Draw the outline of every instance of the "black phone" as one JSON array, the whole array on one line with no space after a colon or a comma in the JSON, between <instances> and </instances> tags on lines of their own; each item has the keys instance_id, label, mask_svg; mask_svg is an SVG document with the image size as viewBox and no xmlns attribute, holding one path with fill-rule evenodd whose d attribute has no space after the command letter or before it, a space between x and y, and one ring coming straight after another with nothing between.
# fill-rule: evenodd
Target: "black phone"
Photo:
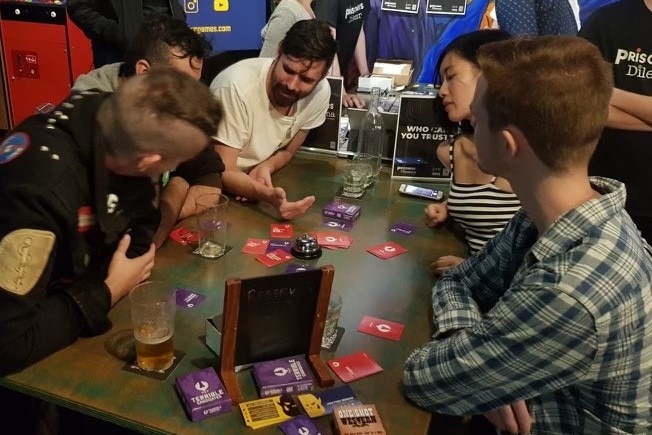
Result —
<instances>
[{"instance_id":1,"label":"black phone","mask_svg":"<svg viewBox=\"0 0 652 435\"><path fill-rule=\"evenodd\" d=\"M439 201L443 200L444 195L442 191L426 188L416 186L407 184L401 184L399 188L399 192L407 195L414 196L431 200L435 201Z\"/></svg>"}]
</instances>

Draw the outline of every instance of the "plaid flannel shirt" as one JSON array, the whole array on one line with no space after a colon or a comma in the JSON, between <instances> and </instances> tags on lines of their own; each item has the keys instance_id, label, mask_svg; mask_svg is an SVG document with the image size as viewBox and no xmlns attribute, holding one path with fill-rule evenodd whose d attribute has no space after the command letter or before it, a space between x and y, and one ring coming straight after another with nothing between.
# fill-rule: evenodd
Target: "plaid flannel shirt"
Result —
<instances>
[{"instance_id":1,"label":"plaid flannel shirt","mask_svg":"<svg viewBox=\"0 0 652 435\"><path fill-rule=\"evenodd\" d=\"M487 244L484 249L444 275L433 289L432 297L436 332L433 341L414 351L406 361L404 375L404 394L419 406L442 414L465 415L479 414L525 399L534 420L532 434L652 434L651 409L652 343L652 258L649 246L644 242L624 209L626 193L623 183L592 176L591 183L604 194L562 215L541 237L525 212L518 212L504 230ZM460 331L445 339L436 339L439 334L456 329Z\"/></svg>"}]
</instances>

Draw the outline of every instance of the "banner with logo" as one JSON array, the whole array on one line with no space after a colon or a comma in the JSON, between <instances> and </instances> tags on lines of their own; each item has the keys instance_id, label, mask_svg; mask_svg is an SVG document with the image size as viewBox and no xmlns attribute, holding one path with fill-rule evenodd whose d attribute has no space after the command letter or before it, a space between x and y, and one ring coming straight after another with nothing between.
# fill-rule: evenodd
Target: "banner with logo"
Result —
<instances>
[{"instance_id":1,"label":"banner with logo","mask_svg":"<svg viewBox=\"0 0 652 435\"><path fill-rule=\"evenodd\" d=\"M437 146L452 136L445 130L437 112L435 108L435 96L429 95L401 95L394 155L392 167L392 178L403 179L434 180L442 181L450 179L450 171L444 167L437 157L436 152Z\"/></svg>"},{"instance_id":2,"label":"banner with logo","mask_svg":"<svg viewBox=\"0 0 652 435\"><path fill-rule=\"evenodd\" d=\"M260 31L266 22L266 0L180 0L186 14L187 23L193 30L203 33L212 44L214 52L219 52L231 50L247 50L260 49L262 45Z\"/></svg>"}]
</instances>

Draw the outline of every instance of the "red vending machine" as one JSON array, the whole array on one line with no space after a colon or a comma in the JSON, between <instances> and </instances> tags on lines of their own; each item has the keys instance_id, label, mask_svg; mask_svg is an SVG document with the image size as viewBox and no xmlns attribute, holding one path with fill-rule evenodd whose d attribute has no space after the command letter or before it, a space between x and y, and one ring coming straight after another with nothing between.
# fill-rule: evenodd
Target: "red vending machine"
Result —
<instances>
[{"instance_id":1,"label":"red vending machine","mask_svg":"<svg viewBox=\"0 0 652 435\"><path fill-rule=\"evenodd\" d=\"M10 126L15 125L36 111L38 107L48 103L56 105L68 95L74 81L79 74L87 72L92 68L92 56L90 42L66 15L65 1L10 1L0 0L0 34L2 38L2 60L4 65Z\"/></svg>"}]
</instances>

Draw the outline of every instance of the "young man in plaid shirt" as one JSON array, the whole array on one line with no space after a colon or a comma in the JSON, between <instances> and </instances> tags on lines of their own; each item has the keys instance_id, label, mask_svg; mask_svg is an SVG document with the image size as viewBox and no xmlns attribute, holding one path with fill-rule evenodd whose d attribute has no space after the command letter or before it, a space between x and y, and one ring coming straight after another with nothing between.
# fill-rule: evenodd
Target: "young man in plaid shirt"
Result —
<instances>
[{"instance_id":1,"label":"young man in plaid shirt","mask_svg":"<svg viewBox=\"0 0 652 435\"><path fill-rule=\"evenodd\" d=\"M574 36L552 36L491 43L481 48L479 59L482 70L472 107L479 164L485 172L503 176L511 183L523 206L502 232L475 255L443 276L432 290L435 331L433 341L414 351L405 364L404 393L414 403L433 412L456 415L485 415L498 429L516 433L547 434L652 434L650 400L652 368L652 253L625 210L625 185L615 180L587 176L587 166L606 120L612 88L612 74L597 48Z\"/></svg>"}]
</instances>

